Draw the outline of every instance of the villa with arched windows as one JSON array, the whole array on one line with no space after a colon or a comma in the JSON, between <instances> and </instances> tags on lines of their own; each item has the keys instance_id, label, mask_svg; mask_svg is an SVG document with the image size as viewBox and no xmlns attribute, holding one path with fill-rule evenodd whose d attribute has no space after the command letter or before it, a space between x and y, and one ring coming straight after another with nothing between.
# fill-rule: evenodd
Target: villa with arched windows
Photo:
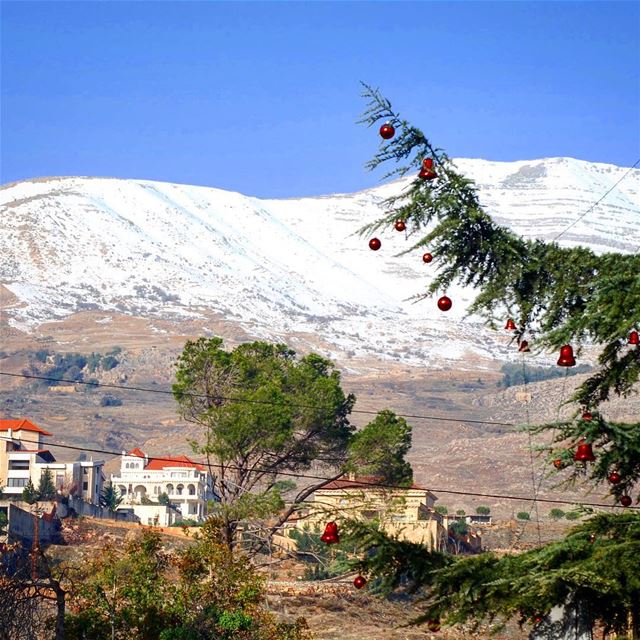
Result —
<instances>
[{"instance_id":1,"label":"villa with arched windows","mask_svg":"<svg viewBox=\"0 0 640 640\"><path fill-rule=\"evenodd\" d=\"M147 507L154 505L178 512L180 519L202 521L206 518L208 501L214 499L211 476L205 466L195 462L186 456L166 456L150 457L137 447L130 451L122 453L120 475L111 477L111 483L123 500L121 507L129 508L143 505ZM170 524L173 519L167 520L166 515L161 519L160 524ZM159 497L167 495L161 503Z\"/></svg>"}]
</instances>

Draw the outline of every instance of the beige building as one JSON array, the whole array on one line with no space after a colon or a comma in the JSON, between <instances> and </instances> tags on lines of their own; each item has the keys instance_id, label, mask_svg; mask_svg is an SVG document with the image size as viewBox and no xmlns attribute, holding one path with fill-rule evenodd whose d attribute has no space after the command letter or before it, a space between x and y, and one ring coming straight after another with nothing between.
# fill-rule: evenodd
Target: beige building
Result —
<instances>
[{"instance_id":1,"label":"beige building","mask_svg":"<svg viewBox=\"0 0 640 640\"><path fill-rule=\"evenodd\" d=\"M442 517L434 511L434 507L437 497L427 489L414 484L406 488L387 488L376 485L376 477L351 477L335 480L314 492L308 512L292 522L293 526L322 530L327 521L354 518L379 521L386 532L412 542L425 544L432 549L442 549L446 547L447 533L442 524Z\"/></svg>"},{"instance_id":2,"label":"beige building","mask_svg":"<svg viewBox=\"0 0 640 640\"><path fill-rule=\"evenodd\" d=\"M168 512L155 512L151 515L149 509L138 509L139 506L149 506L157 502L160 494L167 494L172 507L180 514L182 519L191 519L200 522L206 518L208 502L214 498L211 476L204 465L194 462L186 456L166 456L150 457L137 447L128 452L122 452L120 475L111 475L111 482L123 499L121 509L132 508L145 524L156 516L164 522L164 518L174 517Z\"/></svg>"},{"instance_id":3,"label":"beige building","mask_svg":"<svg viewBox=\"0 0 640 640\"><path fill-rule=\"evenodd\" d=\"M87 461L59 462L46 447L45 438L53 435L26 419L0 419L0 483L6 496L19 498L29 479L37 489L44 471L49 469L55 486L60 493L78 496L91 504L98 504L104 481L103 467L104 461Z\"/></svg>"}]
</instances>

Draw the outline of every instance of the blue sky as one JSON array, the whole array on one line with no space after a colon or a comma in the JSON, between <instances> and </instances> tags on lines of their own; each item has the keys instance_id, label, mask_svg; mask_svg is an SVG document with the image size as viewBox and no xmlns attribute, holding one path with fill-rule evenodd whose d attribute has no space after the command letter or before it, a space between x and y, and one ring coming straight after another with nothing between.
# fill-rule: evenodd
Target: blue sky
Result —
<instances>
[{"instance_id":1,"label":"blue sky","mask_svg":"<svg viewBox=\"0 0 640 640\"><path fill-rule=\"evenodd\" d=\"M362 166L378 149L378 133L355 123L365 104L360 95L360 79L380 88L398 110L453 156L508 160L563 156L630 166L640 155L640 3L608 0L600 2L118 2L2 2L2 116L1 183L38 176L90 175L159 180L211 186L263 197L285 197L355 191L377 183L382 173L368 174Z\"/></svg>"}]
</instances>

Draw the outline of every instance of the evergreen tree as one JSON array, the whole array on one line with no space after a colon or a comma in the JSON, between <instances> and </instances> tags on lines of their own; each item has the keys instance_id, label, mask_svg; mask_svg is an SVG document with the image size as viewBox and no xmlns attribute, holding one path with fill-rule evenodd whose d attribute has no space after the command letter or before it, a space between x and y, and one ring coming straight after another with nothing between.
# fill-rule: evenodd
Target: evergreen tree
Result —
<instances>
[{"instance_id":1,"label":"evergreen tree","mask_svg":"<svg viewBox=\"0 0 640 640\"><path fill-rule=\"evenodd\" d=\"M105 507L114 512L123 501L125 499L119 493L117 489L109 482L104 486L99 499L100 506Z\"/></svg>"},{"instance_id":2,"label":"evergreen tree","mask_svg":"<svg viewBox=\"0 0 640 640\"><path fill-rule=\"evenodd\" d=\"M640 374L639 349L627 340L640 318L640 254L607 253L599 255L584 247L561 248L558 243L524 239L495 223L481 207L473 182L460 174L444 151L432 145L424 133L401 118L378 91L364 85L369 104L362 121L370 126L383 121L390 123L397 133L367 165L371 170L388 161L404 163L386 176L417 171L429 157L437 179L416 179L402 193L386 200L387 214L360 230L364 234L402 220L414 241L408 251L429 248L440 269L421 299L458 283L480 291L468 311L482 315L493 328L507 317L516 319L516 341L527 340L535 350L555 349L572 343L580 353L580 345L588 341L601 346L598 369L577 389L572 399L579 407L573 419L562 423L532 427L534 434L555 429L554 446L548 453L557 468L572 467L572 481L580 477L591 484L609 481L615 498L626 498L640 478L640 423L609 422L596 408L607 399L631 394ZM627 632L640 639L640 515L630 513L618 515L597 515L571 531L564 539L523 554L497 557L490 553L462 559L426 553L423 547L391 539L363 524L354 524L352 531L367 553L358 568L380 578L388 588L424 589L429 607L420 621L441 620L451 623L517 616L522 620L541 615L575 597L584 604L594 622L600 621L607 631ZM573 462L576 444L593 444L596 460L586 475L584 464Z\"/></svg>"},{"instance_id":3,"label":"evergreen tree","mask_svg":"<svg viewBox=\"0 0 640 640\"><path fill-rule=\"evenodd\" d=\"M53 479L51 469L47 468L42 472L37 491L40 500L52 500L55 498L57 491Z\"/></svg>"},{"instance_id":4,"label":"evergreen tree","mask_svg":"<svg viewBox=\"0 0 640 640\"><path fill-rule=\"evenodd\" d=\"M30 478L29 478L22 492L22 500L30 504L35 504L39 499L39 494Z\"/></svg>"}]
</instances>

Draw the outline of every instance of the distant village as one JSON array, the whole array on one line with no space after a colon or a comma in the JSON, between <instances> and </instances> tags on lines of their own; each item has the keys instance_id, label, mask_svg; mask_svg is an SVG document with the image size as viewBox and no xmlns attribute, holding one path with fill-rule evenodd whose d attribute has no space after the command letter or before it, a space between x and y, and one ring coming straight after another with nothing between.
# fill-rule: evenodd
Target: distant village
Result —
<instances>
[{"instance_id":1,"label":"distant village","mask_svg":"<svg viewBox=\"0 0 640 640\"><path fill-rule=\"evenodd\" d=\"M0 419L0 525L0 543L17 541L27 544L55 542L62 519L78 516L131 522L150 527L197 526L204 522L218 499L212 474L206 466L183 455L150 456L138 447L122 452L119 472L106 479L103 460L58 461L47 447L46 439L54 435L25 418L17 419ZM437 496L426 488L415 484L402 488L381 486L374 477L357 477L351 474L325 484L311 495L303 510L296 511L275 535L283 547L295 550L295 536L289 535L293 529L321 531L327 522L350 518L379 521L386 532L440 551L478 552L482 545L480 535L472 525L491 525L491 514L455 515L444 513L436 509ZM43 494L42 487L50 483L52 487ZM467 525L456 529L455 522Z\"/></svg>"}]
</instances>

